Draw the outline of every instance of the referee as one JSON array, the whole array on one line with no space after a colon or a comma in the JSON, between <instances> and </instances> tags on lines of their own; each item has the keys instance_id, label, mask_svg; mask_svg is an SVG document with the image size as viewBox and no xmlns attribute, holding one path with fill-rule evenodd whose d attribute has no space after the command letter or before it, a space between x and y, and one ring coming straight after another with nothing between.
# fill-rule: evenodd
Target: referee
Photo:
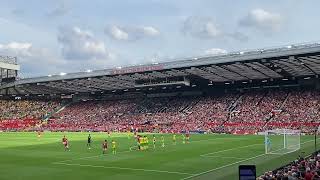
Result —
<instances>
[{"instance_id":1,"label":"referee","mask_svg":"<svg viewBox=\"0 0 320 180\"><path fill-rule=\"evenodd\" d=\"M89 133L87 140L87 145L88 149L91 149L91 135Z\"/></svg>"}]
</instances>

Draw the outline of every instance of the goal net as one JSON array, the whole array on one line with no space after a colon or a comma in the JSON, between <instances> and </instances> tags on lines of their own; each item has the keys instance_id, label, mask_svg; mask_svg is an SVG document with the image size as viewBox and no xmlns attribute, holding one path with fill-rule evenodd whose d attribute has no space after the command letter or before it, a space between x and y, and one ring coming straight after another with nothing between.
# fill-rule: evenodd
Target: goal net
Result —
<instances>
[{"instance_id":1,"label":"goal net","mask_svg":"<svg viewBox=\"0 0 320 180\"><path fill-rule=\"evenodd\" d=\"M270 130L265 132L265 153L268 154L285 154L296 151L300 149L300 130L282 129L277 129L273 130Z\"/></svg>"}]
</instances>

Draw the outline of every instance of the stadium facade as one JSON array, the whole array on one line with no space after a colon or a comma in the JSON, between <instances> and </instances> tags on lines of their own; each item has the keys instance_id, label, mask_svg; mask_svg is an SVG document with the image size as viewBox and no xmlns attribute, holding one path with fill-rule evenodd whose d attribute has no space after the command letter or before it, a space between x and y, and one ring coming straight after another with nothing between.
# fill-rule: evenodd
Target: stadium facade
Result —
<instances>
[{"instance_id":1,"label":"stadium facade","mask_svg":"<svg viewBox=\"0 0 320 180\"><path fill-rule=\"evenodd\" d=\"M30 96L57 97L114 96L126 94L130 96L134 95L149 94L158 94L155 96L161 96L161 94L176 93L196 94L225 91L229 89L238 90L268 88L305 87L319 88L320 60L320 43L292 45L276 48L234 52L220 55L188 58L177 61L144 65L101 70L54 75L3 82L0 88L0 95L3 97ZM17 73L18 66L14 72Z\"/></svg>"},{"instance_id":2,"label":"stadium facade","mask_svg":"<svg viewBox=\"0 0 320 180\"><path fill-rule=\"evenodd\" d=\"M20 67L17 63L17 58L13 57L5 56L0 56L0 85L15 81L17 77L18 73L19 69L20 71Z\"/></svg>"}]
</instances>

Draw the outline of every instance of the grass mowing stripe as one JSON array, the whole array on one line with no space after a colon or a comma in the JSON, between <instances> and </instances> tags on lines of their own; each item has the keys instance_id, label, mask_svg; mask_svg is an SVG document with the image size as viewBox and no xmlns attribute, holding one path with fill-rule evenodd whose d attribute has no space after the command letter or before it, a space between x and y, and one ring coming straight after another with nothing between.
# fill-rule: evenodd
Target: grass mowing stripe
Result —
<instances>
[{"instance_id":1,"label":"grass mowing stripe","mask_svg":"<svg viewBox=\"0 0 320 180\"><path fill-rule=\"evenodd\" d=\"M110 154L103 154L92 156L85 157L77 158L66 160L55 162L53 163L58 163L69 162L75 160L77 160L88 159L102 156L113 155L109 153ZM117 152L117 154L122 153L132 152L130 151L120 151L122 152Z\"/></svg>"},{"instance_id":2,"label":"grass mowing stripe","mask_svg":"<svg viewBox=\"0 0 320 180\"><path fill-rule=\"evenodd\" d=\"M50 180L86 180L92 178L94 174L95 179L104 179L123 180L127 179L136 180L144 179L161 180L175 180L194 175L210 169L216 168L264 153L264 136L248 135L192 135L190 144L183 145L182 136L177 135L177 144L174 148L171 134L155 134L156 138L160 143L160 136L164 136L165 140L166 148L160 148L161 144L157 144L157 148L152 151L152 144L148 152L136 152L119 154L118 156L109 155L109 150L105 157L100 156L102 153L101 144L106 138L105 134L91 132L94 141L91 150L88 150L87 143L87 133L66 133L46 133L39 141L34 133L12 133L4 134L0 133L0 140L5 140L0 142L0 153L1 159L0 168L1 180L24 179L29 180L39 180L43 179ZM290 161L299 154L307 155L313 151L313 142L310 142L302 146L301 150L282 156L268 155L224 168L191 179L198 179L208 180L213 178L217 180L234 179L238 178L236 167L241 164L257 162L257 173L260 174L267 171L281 166L286 162ZM135 145L134 139L125 137L115 139L118 143L118 153L129 150L129 147ZM159 170L190 174L176 174L168 173L150 172L139 170L127 170L104 168L98 166L116 167L125 168ZM199 155L244 146L256 144L261 142L261 146L252 146L247 148L237 149L219 153L206 155L209 156L222 156L220 157L204 158ZM65 134L71 139L71 152L64 152L60 139ZM60 162L66 164L81 164L81 166L75 165L52 164L52 163L67 160L80 159L84 160L76 160L68 162ZM301 143L313 139L313 136L301 136ZM238 157L244 159L226 159L229 157Z\"/></svg>"},{"instance_id":3,"label":"grass mowing stripe","mask_svg":"<svg viewBox=\"0 0 320 180\"><path fill-rule=\"evenodd\" d=\"M183 172L169 171L159 170L147 169L143 169L129 168L123 167L107 166L92 165L82 164L77 164L61 163L57 162L52 164L57 164L71 166L89 167L96 168L114 169L126 170L139 171L151 172L164 173L172 174L189 175L194 175L192 174Z\"/></svg>"},{"instance_id":4,"label":"grass mowing stripe","mask_svg":"<svg viewBox=\"0 0 320 180\"><path fill-rule=\"evenodd\" d=\"M234 148L227 149L219 151L217 151L205 154L199 155L202 156L206 156L211 154L215 154L228 151L236 149L240 149L249 147L258 145L262 145L260 143L258 144L253 144L245 146L238 147Z\"/></svg>"},{"instance_id":5,"label":"grass mowing stripe","mask_svg":"<svg viewBox=\"0 0 320 180\"><path fill-rule=\"evenodd\" d=\"M224 156L214 156L206 155L208 156L203 156L201 157L206 157L219 158L231 159L235 159L242 160L246 158L243 158L236 157Z\"/></svg>"},{"instance_id":6,"label":"grass mowing stripe","mask_svg":"<svg viewBox=\"0 0 320 180\"><path fill-rule=\"evenodd\" d=\"M88 159L102 156L109 155L111 154L106 154L104 155L98 155L85 157L70 159L68 160L58 161L58 163L63 162L69 162L75 160ZM195 142L209 141L213 140L228 139L234 139L239 140L237 139L241 140L246 139L248 138L213 138L209 139L199 140L192 141L192 143ZM117 153L124 153L131 152L131 150L127 151L121 151ZM173 146L173 144L168 144L170 145L166 145L169 146ZM232 149L234 149L233 147ZM229 150L231 150L230 148Z\"/></svg>"}]
</instances>

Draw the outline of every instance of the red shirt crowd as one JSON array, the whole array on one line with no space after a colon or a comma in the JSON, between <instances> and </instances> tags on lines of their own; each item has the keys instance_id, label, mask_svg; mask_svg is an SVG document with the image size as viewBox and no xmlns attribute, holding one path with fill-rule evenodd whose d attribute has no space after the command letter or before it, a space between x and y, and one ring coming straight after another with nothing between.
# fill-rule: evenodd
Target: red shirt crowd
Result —
<instances>
[{"instance_id":1,"label":"red shirt crowd","mask_svg":"<svg viewBox=\"0 0 320 180\"><path fill-rule=\"evenodd\" d=\"M168 97L146 98L119 100L96 100L75 102L67 106L58 113L54 113L57 108L61 106L60 102L52 101L12 100L8 101L4 100L0 100L0 129L5 130L10 130L10 128L23 129L29 127L35 126L36 122L42 119L53 112L53 115L47 123L40 123L42 129L54 131L126 131L131 130L169 132L194 131L217 132L244 134L250 134L269 129L280 128L285 128L300 129L304 131L310 131L314 128L312 123L316 123L320 115L320 93L316 91L287 91L271 90L269 91L263 91L229 94L219 96L193 97Z\"/></svg>"},{"instance_id":2,"label":"red shirt crowd","mask_svg":"<svg viewBox=\"0 0 320 180\"><path fill-rule=\"evenodd\" d=\"M320 153L316 153L307 158L304 158L300 157L286 166L283 167L276 170L267 172L256 179L261 180L279 180L277 179L284 180L320 180Z\"/></svg>"}]
</instances>

